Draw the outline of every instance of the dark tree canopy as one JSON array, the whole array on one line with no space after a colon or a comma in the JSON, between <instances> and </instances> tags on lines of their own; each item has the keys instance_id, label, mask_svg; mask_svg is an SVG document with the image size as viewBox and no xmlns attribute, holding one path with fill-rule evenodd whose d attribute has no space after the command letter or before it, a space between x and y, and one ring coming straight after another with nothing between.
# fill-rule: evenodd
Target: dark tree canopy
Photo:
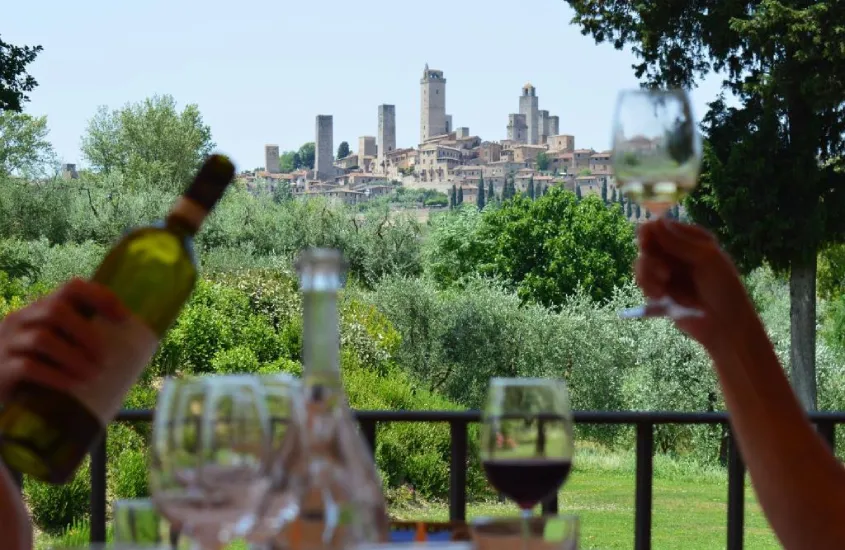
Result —
<instances>
[{"instance_id":1,"label":"dark tree canopy","mask_svg":"<svg viewBox=\"0 0 845 550\"><path fill-rule=\"evenodd\" d=\"M338 145L337 155L337 159L341 159L346 157L350 155L350 147L348 141L343 141Z\"/></svg>"},{"instance_id":2,"label":"dark tree canopy","mask_svg":"<svg viewBox=\"0 0 845 550\"><path fill-rule=\"evenodd\" d=\"M22 111L22 104L29 100L27 93L32 91L38 84L36 80L26 72L27 66L34 61L37 55L43 50L42 46L17 46L4 42L0 38L0 111L8 110L18 112Z\"/></svg>"}]
</instances>

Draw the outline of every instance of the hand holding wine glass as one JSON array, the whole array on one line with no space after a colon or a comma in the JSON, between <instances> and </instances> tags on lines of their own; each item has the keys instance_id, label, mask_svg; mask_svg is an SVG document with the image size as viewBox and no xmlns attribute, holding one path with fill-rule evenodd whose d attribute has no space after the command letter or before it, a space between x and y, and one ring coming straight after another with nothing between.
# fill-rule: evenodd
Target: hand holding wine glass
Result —
<instances>
[{"instance_id":1,"label":"hand holding wine glass","mask_svg":"<svg viewBox=\"0 0 845 550\"><path fill-rule=\"evenodd\" d=\"M700 136L695 127L695 122L687 94L680 90L661 91L657 90L634 90L621 92L617 103L614 126L612 163L619 190L630 199L648 208L650 212L659 218L696 187L702 153ZM698 310L680 305L667 296L649 300L646 305L626 310L619 314L624 318L666 316L676 319L687 317L698 317L703 314Z\"/></svg>"}]
</instances>

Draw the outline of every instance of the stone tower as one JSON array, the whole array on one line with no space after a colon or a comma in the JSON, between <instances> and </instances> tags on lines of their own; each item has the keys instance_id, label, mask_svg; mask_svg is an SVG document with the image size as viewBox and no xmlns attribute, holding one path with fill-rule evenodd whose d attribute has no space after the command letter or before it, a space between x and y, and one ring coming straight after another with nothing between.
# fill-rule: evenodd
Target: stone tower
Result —
<instances>
[{"instance_id":1,"label":"stone tower","mask_svg":"<svg viewBox=\"0 0 845 550\"><path fill-rule=\"evenodd\" d=\"M322 180L328 180L333 179L335 173L333 163L333 119L332 115L317 115L316 120L315 155L315 179Z\"/></svg>"},{"instance_id":2,"label":"stone tower","mask_svg":"<svg viewBox=\"0 0 845 550\"><path fill-rule=\"evenodd\" d=\"M549 131L548 135L550 136L559 135L559 117L555 115L549 117Z\"/></svg>"},{"instance_id":3,"label":"stone tower","mask_svg":"<svg viewBox=\"0 0 845 550\"><path fill-rule=\"evenodd\" d=\"M442 71L429 69L426 63L421 81L421 107L420 140L421 144L431 137L446 134L447 122L445 103L446 82Z\"/></svg>"},{"instance_id":4,"label":"stone tower","mask_svg":"<svg viewBox=\"0 0 845 550\"><path fill-rule=\"evenodd\" d=\"M528 82L523 88L519 103L519 113L525 116L527 127L527 144L539 144L539 123L538 100L535 88Z\"/></svg>"},{"instance_id":5,"label":"stone tower","mask_svg":"<svg viewBox=\"0 0 845 550\"><path fill-rule=\"evenodd\" d=\"M376 170L384 172L386 155L396 149L396 124L395 105L388 105L384 104L378 106L378 124L377 153Z\"/></svg>"},{"instance_id":6,"label":"stone tower","mask_svg":"<svg viewBox=\"0 0 845 550\"><path fill-rule=\"evenodd\" d=\"M273 174L280 173L280 166L279 145L265 145L265 170L269 173Z\"/></svg>"},{"instance_id":7,"label":"stone tower","mask_svg":"<svg viewBox=\"0 0 845 550\"><path fill-rule=\"evenodd\" d=\"M538 143L545 144L549 135L549 110L540 110L538 113L538 123L539 127L538 134L539 139Z\"/></svg>"},{"instance_id":8,"label":"stone tower","mask_svg":"<svg viewBox=\"0 0 845 550\"><path fill-rule=\"evenodd\" d=\"M527 128L525 115L519 114L509 114L509 120L507 128L507 139L519 143L527 143Z\"/></svg>"},{"instance_id":9,"label":"stone tower","mask_svg":"<svg viewBox=\"0 0 845 550\"><path fill-rule=\"evenodd\" d=\"M359 168L363 170L365 166L365 157L373 157L377 156L376 140L376 136L361 136L359 138L357 154Z\"/></svg>"}]
</instances>

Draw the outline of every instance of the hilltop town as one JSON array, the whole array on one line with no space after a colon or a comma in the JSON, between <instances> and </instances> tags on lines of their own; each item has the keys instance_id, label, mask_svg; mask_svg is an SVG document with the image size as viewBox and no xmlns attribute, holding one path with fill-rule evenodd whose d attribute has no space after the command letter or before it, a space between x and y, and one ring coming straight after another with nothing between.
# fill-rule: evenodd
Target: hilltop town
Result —
<instances>
[{"instance_id":1,"label":"hilltop town","mask_svg":"<svg viewBox=\"0 0 845 550\"><path fill-rule=\"evenodd\" d=\"M396 106L384 104L378 106L378 136L359 136L357 150L342 158L334 158L333 115L316 115L314 169L280 173L279 145L265 145L265 169L241 174L250 186L258 179L289 182L294 195L323 195L353 204L387 193L398 184L411 189L431 189L449 194L453 188L459 189L464 201L475 201L482 178L486 193L491 185L495 195L501 197L508 181L515 189L526 193L532 185L538 195L552 185L561 185L584 196L615 188L611 172L611 152L575 148L575 135L560 134L560 118L540 108L536 87L527 82L519 95L518 112L507 115L506 140L487 141L472 133L467 126L454 127L452 115L446 109L446 79L442 71L431 69L426 64L420 80L420 140L416 146L396 148Z\"/></svg>"}]
</instances>

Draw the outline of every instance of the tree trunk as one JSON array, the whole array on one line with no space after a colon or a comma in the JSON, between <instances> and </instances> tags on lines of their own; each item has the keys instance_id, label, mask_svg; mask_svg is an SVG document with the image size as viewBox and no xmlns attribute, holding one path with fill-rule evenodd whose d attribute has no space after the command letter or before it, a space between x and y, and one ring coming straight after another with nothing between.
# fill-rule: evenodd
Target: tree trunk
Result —
<instances>
[{"instance_id":1,"label":"tree trunk","mask_svg":"<svg viewBox=\"0 0 845 550\"><path fill-rule=\"evenodd\" d=\"M790 356L792 384L799 400L808 411L815 410L817 403L816 371L815 364L816 324L816 276L817 264L816 255L812 254L811 260L793 263L790 276L790 313L791 343Z\"/></svg>"}]
</instances>

